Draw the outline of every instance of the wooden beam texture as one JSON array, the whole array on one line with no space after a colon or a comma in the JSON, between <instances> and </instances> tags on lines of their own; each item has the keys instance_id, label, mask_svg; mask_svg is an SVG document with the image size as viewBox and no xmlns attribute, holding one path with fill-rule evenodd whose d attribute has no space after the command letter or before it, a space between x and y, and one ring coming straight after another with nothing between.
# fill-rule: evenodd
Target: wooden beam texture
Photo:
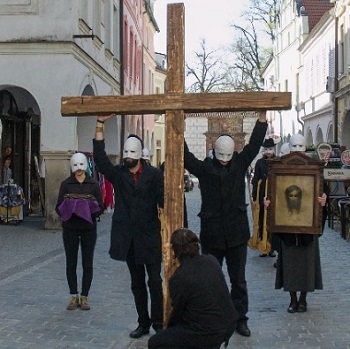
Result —
<instances>
[{"instance_id":1,"label":"wooden beam texture","mask_svg":"<svg viewBox=\"0 0 350 349\"><path fill-rule=\"evenodd\" d=\"M171 93L151 95L113 96L92 96L70 97L62 97L61 112L63 116L87 116L96 115L100 113L110 113L131 115L148 114L163 114L167 111L172 111L181 110L185 113L240 111L282 110L291 109L291 92L254 92L210 93L196 93L188 94L172 92Z\"/></svg>"}]
</instances>

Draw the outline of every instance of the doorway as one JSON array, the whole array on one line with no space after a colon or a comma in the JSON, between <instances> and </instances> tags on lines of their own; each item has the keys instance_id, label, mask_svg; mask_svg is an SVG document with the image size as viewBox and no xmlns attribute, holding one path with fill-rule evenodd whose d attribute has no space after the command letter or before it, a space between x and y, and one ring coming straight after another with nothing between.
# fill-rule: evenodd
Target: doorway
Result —
<instances>
[{"instance_id":1,"label":"doorway","mask_svg":"<svg viewBox=\"0 0 350 349\"><path fill-rule=\"evenodd\" d=\"M3 161L5 157L4 150L10 148L12 150L10 155L11 161L12 181L23 189L25 200L23 210L24 216L36 213L43 214L43 207L41 203L45 200L40 193L39 187L41 183L34 164L34 156L40 157L40 117L38 113L34 111L37 107L35 100L28 92L24 93L23 89L13 86L1 89L0 85L0 146L2 151L1 160L1 169L3 169ZM20 100L22 105L20 107L17 100ZM29 104L23 105L24 101Z\"/></svg>"}]
</instances>

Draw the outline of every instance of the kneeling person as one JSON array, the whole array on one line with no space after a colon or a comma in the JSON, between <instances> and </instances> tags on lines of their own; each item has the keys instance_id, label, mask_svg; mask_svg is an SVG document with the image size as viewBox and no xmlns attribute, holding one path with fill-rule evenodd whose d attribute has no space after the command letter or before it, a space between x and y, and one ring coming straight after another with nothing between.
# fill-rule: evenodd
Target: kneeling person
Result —
<instances>
[{"instance_id":1,"label":"kneeling person","mask_svg":"<svg viewBox=\"0 0 350 349\"><path fill-rule=\"evenodd\" d=\"M215 257L208 255L199 255L199 237L189 229L182 228L172 233L171 243L174 254L180 263L180 265L169 280L169 292L173 309L170 316L167 328L150 338L148 344L148 349L193 349L197 348L208 349L219 348L223 341L227 344L236 327L237 313L232 301L221 267Z\"/></svg>"}]
</instances>

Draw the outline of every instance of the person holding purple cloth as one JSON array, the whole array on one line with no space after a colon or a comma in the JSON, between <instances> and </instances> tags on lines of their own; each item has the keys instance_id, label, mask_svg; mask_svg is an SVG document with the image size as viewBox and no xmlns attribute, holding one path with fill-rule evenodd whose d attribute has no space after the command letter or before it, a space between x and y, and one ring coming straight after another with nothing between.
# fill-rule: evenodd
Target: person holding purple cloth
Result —
<instances>
[{"instance_id":1,"label":"person holding purple cloth","mask_svg":"<svg viewBox=\"0 0 350 349\"><path fill-rule=\"evenodd\" d=\"M91 285L93 277L93 263L94 253L97 237L97 227L96 220L99 215L103 213L104 209L99 183L87 174L87 159L85 155L81 153L77 153L72 156L70 162L72 174L61 183L56 207L56 211L62 220L63 236L63 240L66 258L66 275L71 297L67 310L73 310L79 307L83 310L89 310L88 295ZM82 277L81 293L79 298L77 275L77 267L79 246L81 246L83 274Z\"/></svg>"}]
</instances>

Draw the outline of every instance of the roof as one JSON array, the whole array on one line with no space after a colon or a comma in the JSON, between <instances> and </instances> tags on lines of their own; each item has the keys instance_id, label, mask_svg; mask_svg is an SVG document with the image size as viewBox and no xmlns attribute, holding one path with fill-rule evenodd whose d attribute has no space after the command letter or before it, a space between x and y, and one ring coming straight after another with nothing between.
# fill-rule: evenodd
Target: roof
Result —
<instances>
[{"instance_id":1,"label":"roof","mask_svg":"<svg viewBox=\"0 0 350 349\"><path fill-rule=\"evenodd\" d=\"M306 16L307 14L309 18L309 30L310 32L319 21L325 13L334 7L334 3L330 3L330 0L299 0L297 5L303 6L305 9Z\"/></svg>"}]
</instances>

